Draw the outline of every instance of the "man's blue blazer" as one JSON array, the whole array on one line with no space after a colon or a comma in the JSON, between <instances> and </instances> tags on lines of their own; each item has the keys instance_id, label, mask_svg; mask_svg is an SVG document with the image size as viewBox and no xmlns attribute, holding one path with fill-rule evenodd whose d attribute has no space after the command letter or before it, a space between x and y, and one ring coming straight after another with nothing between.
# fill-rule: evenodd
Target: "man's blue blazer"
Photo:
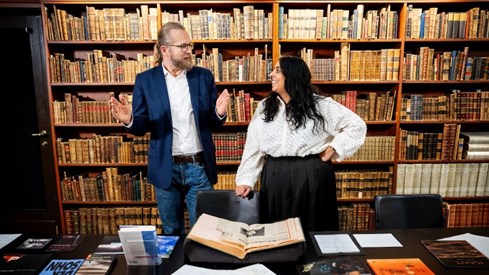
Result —
<instances>
[{"instance_id":1,"label":"man's blue blazer","mask_svg":"<svg viewBox=\"0 0 489 275\"><path fill-rule=\"evenodd\" d=\"M133 123L128 131L135 135L140 136L150 131L151 135L148 152L148 181L159 188L166 189L172 183L172 143L173 139L171 110L167 88L162 66L160 65L138 74L136 78L133 93ZM217 91L212 73L204 68L194 66L187 74L192 105L198 134L202 143L207 174L212 184L217 182L215 147L212 137L212 131L224 124L227 117L219 118L216 113Z\"/></svg>"}]
</instances>

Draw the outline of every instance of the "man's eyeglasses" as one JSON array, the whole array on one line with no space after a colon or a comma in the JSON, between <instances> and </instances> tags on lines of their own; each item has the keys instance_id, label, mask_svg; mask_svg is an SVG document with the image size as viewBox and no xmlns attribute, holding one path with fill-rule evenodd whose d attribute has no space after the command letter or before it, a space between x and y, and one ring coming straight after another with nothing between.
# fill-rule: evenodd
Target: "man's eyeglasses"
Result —
<instances>
[{"instance_id":1,"label":"man's eyeglasses","mask_svg":"<svg viewBox=\"0 0 489 275\"><path fill-rule=\"evenodd\" d=\"M188 44L174 45L168 45L171 46L180 48L183 52L186 52L188 50L193 50L194 46L194 44L192 43Z\"/></svg>"}]
</instances>

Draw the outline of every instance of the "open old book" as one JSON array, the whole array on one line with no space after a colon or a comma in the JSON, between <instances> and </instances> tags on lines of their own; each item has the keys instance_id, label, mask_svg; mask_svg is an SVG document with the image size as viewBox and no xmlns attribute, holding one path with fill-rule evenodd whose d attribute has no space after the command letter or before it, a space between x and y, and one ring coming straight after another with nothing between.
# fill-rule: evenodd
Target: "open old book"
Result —
<instances>
[{"instance_id":1,"label":"open old book","mask_svg":"<svg viewBox=\"0 0 489 275\"><path fill-rule=\"evenodd\" d=\"M204 213L199 218L186 238L215 249L234 256L240 259L244 259L247 253L284 246L305 241L303 232L299 218L291 218L282 221L266 224L254 224L250 225L239 222L231 221Z\"/></svg>"}]
</instances>

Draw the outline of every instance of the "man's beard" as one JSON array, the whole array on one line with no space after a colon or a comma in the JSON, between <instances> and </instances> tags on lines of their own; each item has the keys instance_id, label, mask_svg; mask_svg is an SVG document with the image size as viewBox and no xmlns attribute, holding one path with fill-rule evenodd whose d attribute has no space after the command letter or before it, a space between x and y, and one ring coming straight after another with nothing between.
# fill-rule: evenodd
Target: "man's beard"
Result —
<instances>
[{"instance_id":1,"label":"man's beard","mask_svg":"<svg viewBox=\"0 0 489 275\"><path fill-rule=\"evenodd\" d=\"M180 69L188 71L192 69L193 65L190 59L172 59L172 62L175 67Z\"/></svg>"}]
</instances>

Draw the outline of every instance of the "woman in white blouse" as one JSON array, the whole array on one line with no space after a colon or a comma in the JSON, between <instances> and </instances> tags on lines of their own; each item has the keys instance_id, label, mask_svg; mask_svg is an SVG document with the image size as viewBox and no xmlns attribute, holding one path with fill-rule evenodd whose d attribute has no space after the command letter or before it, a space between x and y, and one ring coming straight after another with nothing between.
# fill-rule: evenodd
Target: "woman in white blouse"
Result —
<instances>
[{"instance_id":1,"label":"woman in white blouse","mask_svg":"<svg viewBox=\"0 0 489 275\"><path fill-rule=\"evenodd\" d=\"M339 161L354 154L364 142L366 134L366 124L361 118L349 109L330 98L320 95L311 83L311 73L306 63L298 57L283 56L279 60L270 75L273 93L260 102L249 125L246 142L240 165L237 172L235 193L239 196L247 197L261 174L261 217L263 222L273 222L292 217L299 217L305 231L339 230L335 175L331 160Z\"/></svg>"}]
</instances>

